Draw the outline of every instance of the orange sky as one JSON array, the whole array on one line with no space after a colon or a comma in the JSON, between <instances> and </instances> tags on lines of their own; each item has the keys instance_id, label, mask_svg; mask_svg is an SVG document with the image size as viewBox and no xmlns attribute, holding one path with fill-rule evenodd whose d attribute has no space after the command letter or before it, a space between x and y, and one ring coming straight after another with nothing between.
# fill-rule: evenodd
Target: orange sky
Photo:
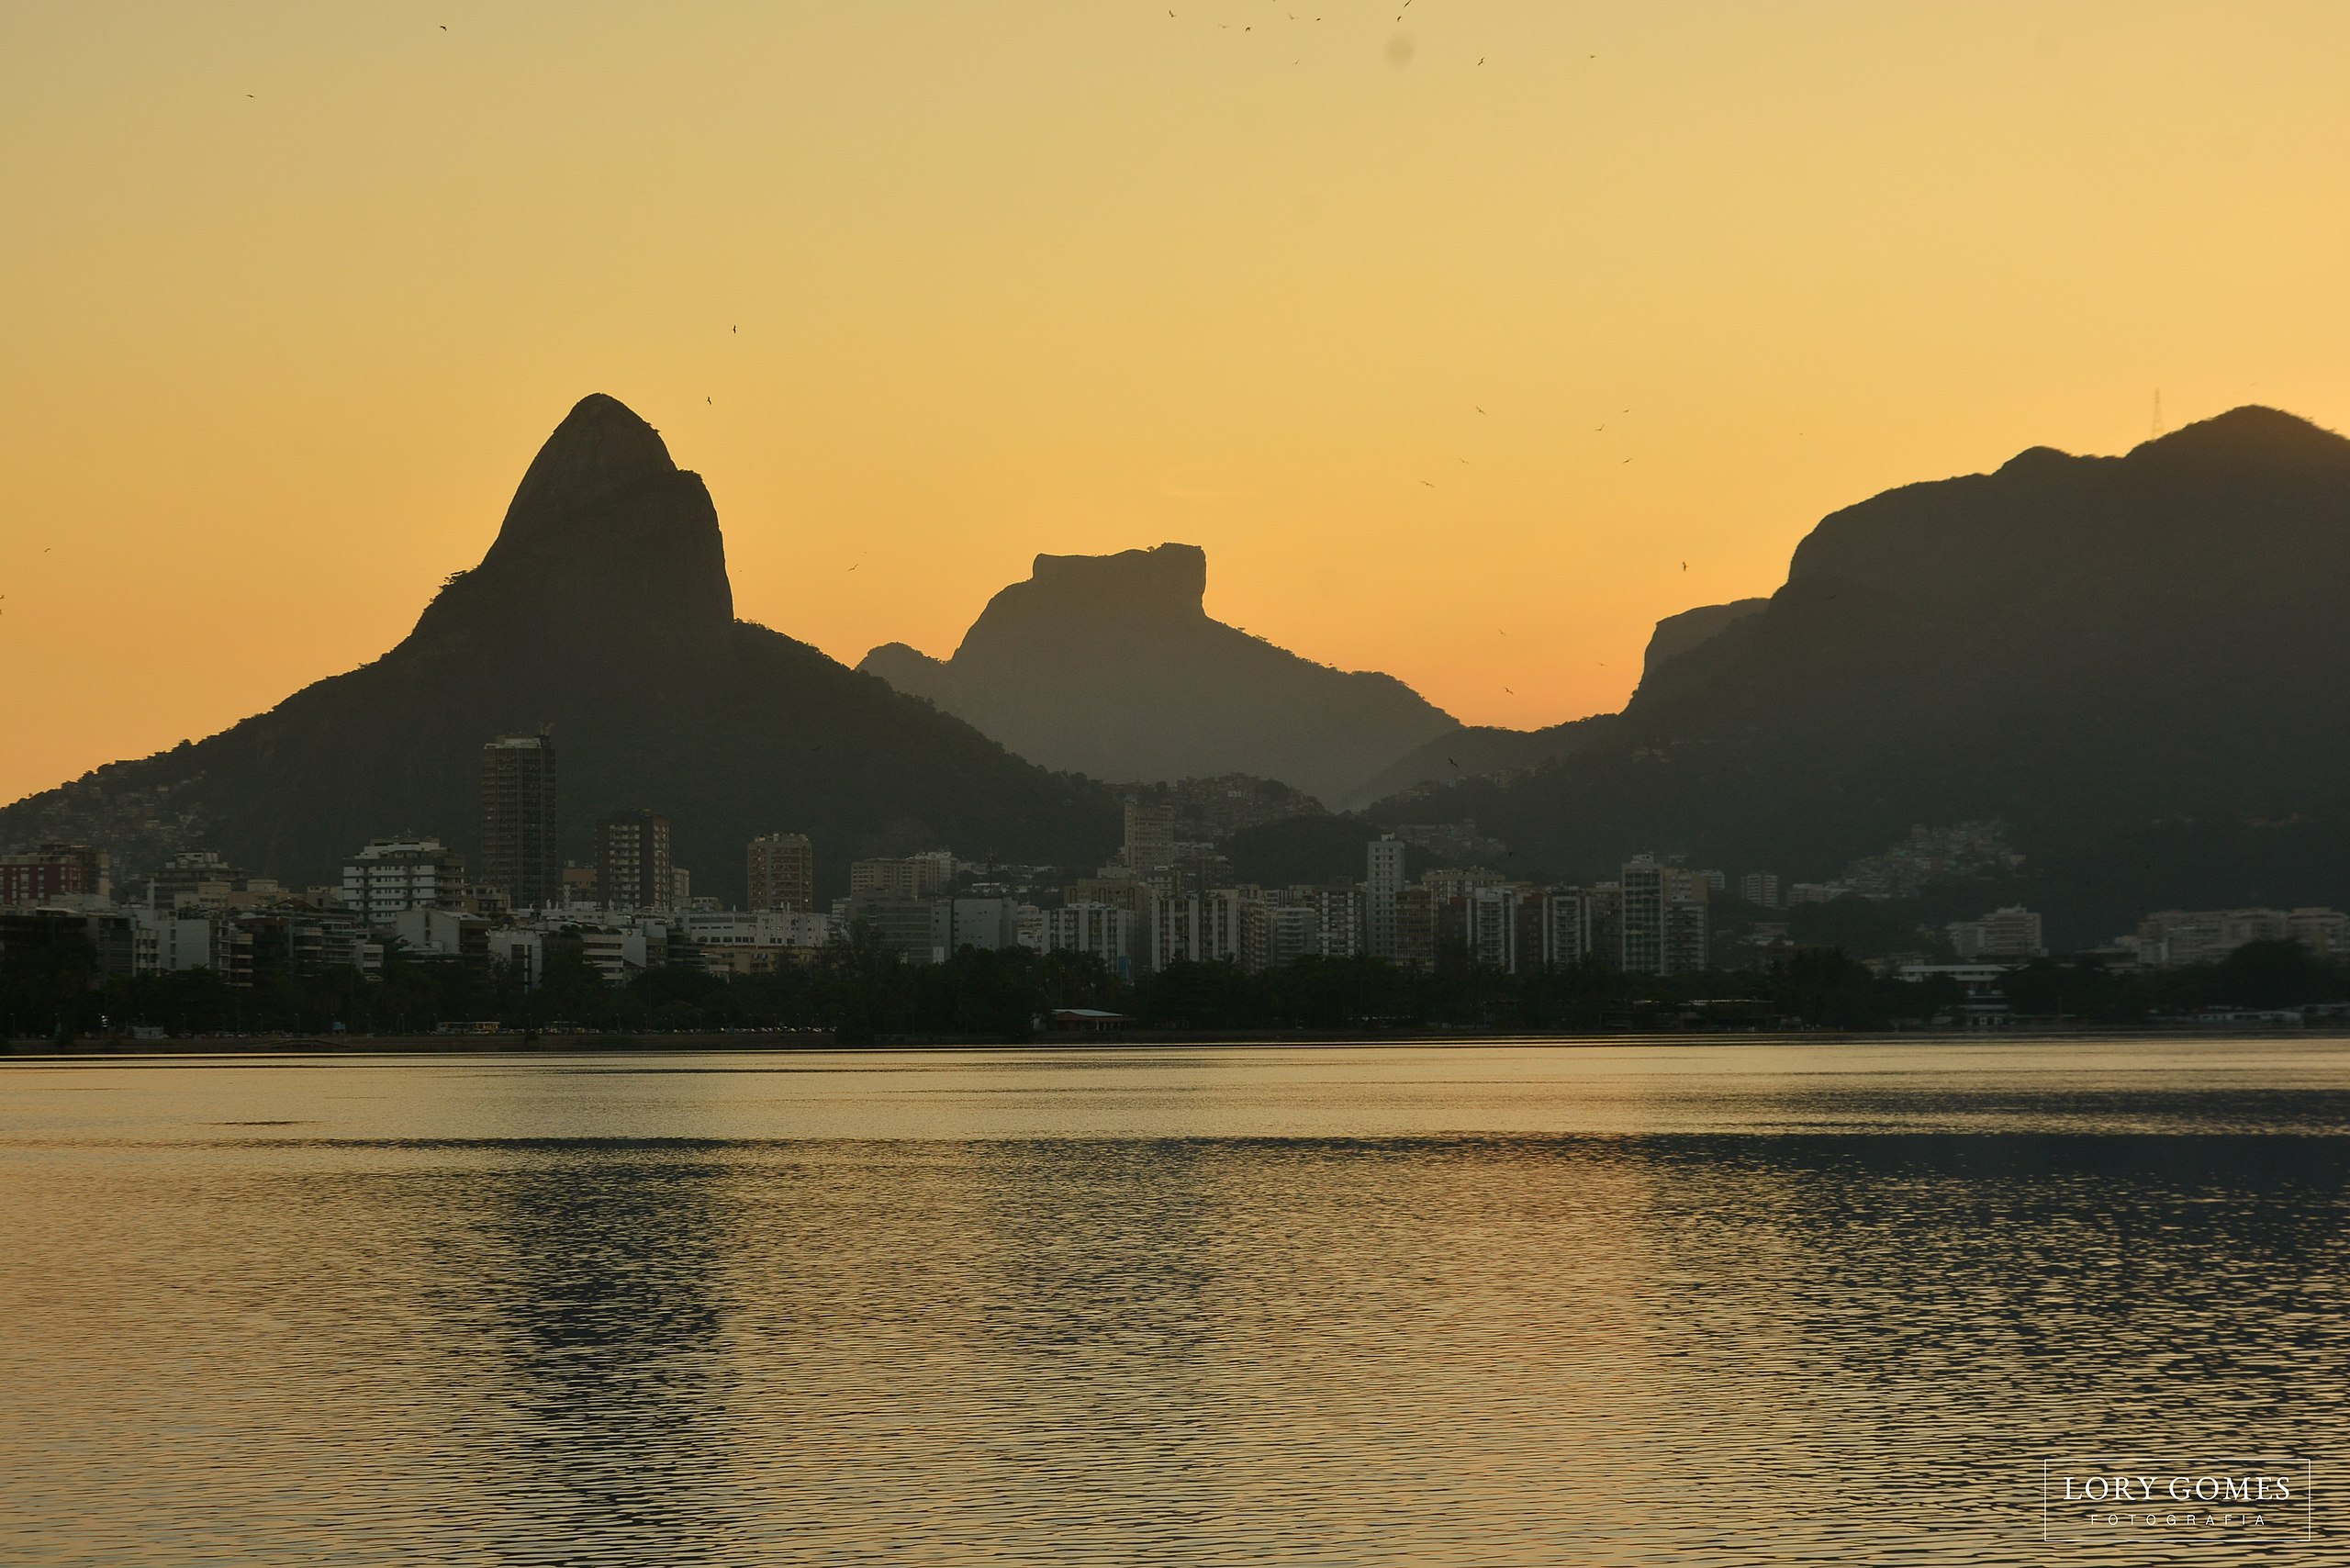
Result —
<instances>
[{"instance_id":1,"label":"orange sky","mask_svg":"<svg viewBox=\"0 0 2350 1568\"><path fill-rule=\"evenodd\" d=\"M1564 0L1415 0L1411 6L1189 0L943 4L36 5L0 9L0 801L222 726L397 642L443 575L477 560L533 448L577 396L607 390L651 420L717 496L741 611L849 660L892 638L940 654L1031 555L1189 540L1209 550L1211 611L1318 660L1393 671L1465 720L1530 726L1619 705L1657 616L1776 587L1794 542L1823 513L1896 483L1991 467L2030 443L2117 452L2148 433L2157 387L2170 425L2255 399L2350 429L2350 6L2284 4L1578 6Z\"/></svg>"}]
</instances>

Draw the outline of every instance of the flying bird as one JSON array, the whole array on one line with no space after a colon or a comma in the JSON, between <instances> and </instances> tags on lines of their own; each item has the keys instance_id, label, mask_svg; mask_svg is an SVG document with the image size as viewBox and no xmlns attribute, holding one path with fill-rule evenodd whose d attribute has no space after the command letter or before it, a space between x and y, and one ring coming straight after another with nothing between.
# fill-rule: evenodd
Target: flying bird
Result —
<instances>
[{"instance_id":1,"label":"flying bird","mask_svg":"<svg viewBox=\"0 0 2350 1568\"><path fill-rule=\"evenodd\" d=\"M1460 767L1457 760L1448 757L1448 763L1456 768Z\"/></svg>"},{"instance_id":2,"label":"flying bird","mask_svg":"<svg viewBox=\"0 0 2350 1568\"><path fill-rule=\"evenodd\" d=\"M1420 481L1425 487L1433 487L1432 482L1427 481L1424 479Z\"/></svg>"}]
</instances>

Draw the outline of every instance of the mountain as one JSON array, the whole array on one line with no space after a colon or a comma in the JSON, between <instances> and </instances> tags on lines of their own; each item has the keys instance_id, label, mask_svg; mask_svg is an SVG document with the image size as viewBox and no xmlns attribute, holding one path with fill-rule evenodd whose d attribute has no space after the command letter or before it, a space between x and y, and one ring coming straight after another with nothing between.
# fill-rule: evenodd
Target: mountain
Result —
<instances>
[{"instance_id":1,"label":"mountain","mask_svg":"<svg viewBox=\"0 0 2350 1568\"><path fill-rule=\"evenodd\" d=\"M760 832L801 831L815 840L821 886L840 886L848 858L944 846L1038 862L1093 864L1118 840L1117 807L1103 790L1024 763L964 723L774 631L735 620L719 521L700 477L677 468L658 433L617 400L592 395L571 410L531 464L480 565L452 577L403 642L371 665L314 684L222 734L140 761L118 763L0 811L0 843L50 837L94 839L117 850L118 875L174 847L203 846L298 885L336 876L342 859L373 836L415 830L471 848L477 833L479 747L496 735L554 727L563 854L590 861L593 821L616 808L650 807L671 818L676 862L693 871L697 890L740 896L745 843Z\"/></svg>"},{"instance_id":2,"label":"mountain","mask_svg":"<svg viewBox=\"0 0 2350 1568\"><path fill-rule=\"evenodd\" d=\"M1492 726L1462 726L1436 736L1393 763L1361 785L1343 805L1360 808L1428 784L1449 785L1468 778L1531 769L1598 745L1610 734L1617 716L1602 713L1528 732ZM1679 612L1656 623L1644 655L1642 688L1657 678L1659 669L1763 608L1769 600L1754 598Z\"/></svg>"},{"instance_id":3,"label":"mountain","mask_svg":"<svg viewBox=\"0 0 2350 1568\"><path fill-rule=\"evenodd\" d=\"M2014 891L2052 913L2052 940L2101 941L2145 909L2350 901L2350 441L2272 409L2244 408L2108 458L2031 448L1992 473L1905 487L1829 516L1797 547L1785 584L1768 603L1653 665L1605 743L1510 782L1474 781L1444 792L1443 808L1558 873L1588 876L1641 849L1687 853L1695 864L1818 879L1926 826L1998 817L2026 860ZM1385 821L1432 820L1423 800L1381 806Z\"/></svg>"},{"instance_id":4,"label":"mountain","mask_svg":"<svg viewBox=\"0 0 2350 1568\"><path fill-rule=\"evenodd\" d=\"M1327 801L1346 798L1385 764L1455 722L1401 682L1382 674L1345 672L1314 663L1205 614L1206 555L1195 545L1167 543L1105 556L1036 556L1030 578L995 594L950 659L938 661L900 643L873 649L858 667L964 719L1033 762L1118 781L1158 781L1238 773L1279 780Z\"/></svg>"},{"instance_id":5,"label":"mountain","mask_svg":"<svg viewBox=\"0 0 2350 1568\"><path fill-rule=\"evenodd\" d=\"M1345 809L1358 809L1427 787L1451 785L1466 779L1531 769L1598 745L1617 717L1602 713L1528 732L1495 726L1464 725L1438 734L1383 768L1335 803Z\"/></svg>"}]
</instances>

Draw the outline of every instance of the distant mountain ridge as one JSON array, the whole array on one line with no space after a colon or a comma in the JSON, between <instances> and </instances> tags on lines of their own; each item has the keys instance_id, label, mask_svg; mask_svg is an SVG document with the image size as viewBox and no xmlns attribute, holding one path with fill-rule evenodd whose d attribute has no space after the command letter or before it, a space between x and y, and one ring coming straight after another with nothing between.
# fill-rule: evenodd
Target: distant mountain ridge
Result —
<instances>
[{"instance_id":1,"label":"distant mountain ridge","mask_svg":"<svg viewBox=\"0 0 2350 1568\"><path fill-rule=\"evenodd\" d=\"M2010 823L2033 893L2057 913L2062 941L2099 940L2149 907L2339 902L2350 896L2350 441L2277 410L2246 407L2146 443L2121 457L2077 457L2034 447L1989 473L1903 487L1827 517L1796 550L1786 583L1766 604L1654 666L1604 742L1511 783L1472 782L1446 793L1444 805L1544 866L1585 874L1641 848L1686 853L1705 864L1819 879L1924 825L1997 818Z\"/></svg>"},{"instance_id":2,"label":"distant mountain ridge","mask_svg":"<svg viewBox=\"0 0 2350 1568\"><path fill-rule=\"evenodd\" d=\"M676 860L694 872L697 889L739 897L746 841L766 831L807 831L815 841L822 881L838 886L849 857L949 845L1039 861L1092 865L1117 842L1117 807L1103 790L1025 764L965 724L777 633L735 620L719 521L700 477L676 466L657 432L617 400L598 394L575 406L531 463L492 544L477 566L453 576L399 644L373 663L312 685L217 736L139 761L118 763L0 810L0 842L55 836L102 842L132 865L177 847L211 847L249 867L300 882L328 879L368 837L417 830L475 847L479 746L497 734L554 728L564 853L589 860L592 822L614 809L646 806L672 818Z\"/></svg>"},{"instance_id":3,"label":"distant mountain ridge","mask_svg":"<svg viewBox=\"0 0 2350 1568\"><path fill-rule=\"evenodd\" d=\"M1462 726L1437 736L1396 760L1357 790L1353 798L1341 803L1353 808L1371 804L1427 784L1449 784L1470 778L1533 769L1600 745L1611 733L1617 715L1597 714L1528 732L1491 726ZM1641 687L1645 690L1672 662L1766 607L1768 599L1753 598L1680 612L1657 622L1645 652Z\"/></svg>"},{"instance_id":4,"label":"distant mountain ridge","mask_svg":"<svg viewBox=\"0 0 2350 1568\"><path fill-rule=\"evenodd\" d=\"M1030 578L996 593L949 660L934 659L900 643L874 648L857 667L960 717L1032 762L1112 780L1154 782L1237 773L1279 780L1328 801L1348 798L1384 765L1456 722L1392 676L1321 666L1206 615L1206 554L1192 544L1165 543L1103 556L1037 555Z\"/></svg>"}]
</instances>

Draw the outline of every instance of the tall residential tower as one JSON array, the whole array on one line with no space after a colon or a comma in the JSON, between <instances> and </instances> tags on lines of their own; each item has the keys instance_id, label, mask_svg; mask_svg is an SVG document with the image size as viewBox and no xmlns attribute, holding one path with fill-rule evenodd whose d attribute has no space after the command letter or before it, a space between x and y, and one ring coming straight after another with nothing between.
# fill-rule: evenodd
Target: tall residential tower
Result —
<instances>
[{"instance_id":1,"label":"tall residential tower","mask_svg":"<svg viewBox=\"0 0 2350 1568\"><path fill-rule=\"evenodd\" d=\"M501 736L483 746L481 771L481 880L504 892L516 910L561 902L561 862L555 844L556 780L554 750L550 733L543 731L534 735Z\"/></svg>"},{"instance_id":2,"label":"tall residential tower","mask_svg":"<svg viewBox=\"0 0 2350 1568\"><path fill-rule=\"evenodd\" d=\"M798 834L767 834L751 841L746 851L748 906L752 911L790 911L811 913L814 909L812 844L808 835Z\"/></svg>"}]
</instances>

